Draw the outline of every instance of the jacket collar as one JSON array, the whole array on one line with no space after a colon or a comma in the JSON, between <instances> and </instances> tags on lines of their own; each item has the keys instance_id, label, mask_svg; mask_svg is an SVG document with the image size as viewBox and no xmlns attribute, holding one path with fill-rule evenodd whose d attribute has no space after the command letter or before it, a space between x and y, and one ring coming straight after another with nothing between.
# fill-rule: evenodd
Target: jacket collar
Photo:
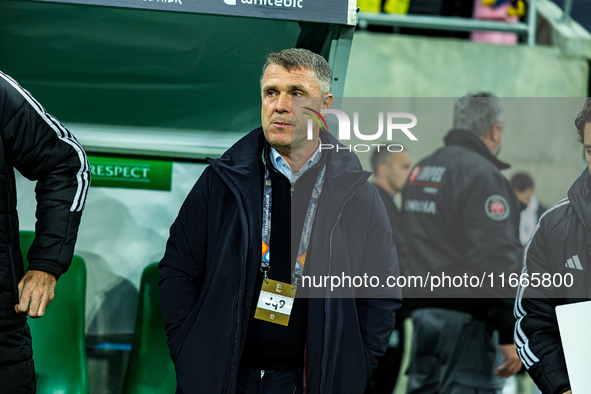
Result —
<instances>
[{"instance_id":1,"label":"jacket collar","mask_svg":"<svg viewBox=\"0 0 591 394\"><path fill-rule=\"evenodd\" d=\"M229 149L218 159L207 158L207 160L215 171L230 182L229 187L234 187L244 201L253 187L258 182L262 164L262 152L265 142L264 135L261 126L242 138Z\"/></svg>"},{"instance_id":2,"label":"jacket collar","mask_svg":"<svg viewBox=\"0 0 591 394\"><path fill-rule=\"evenodd\" d=\"M477 136L467 130L457 129L452 129L446 136L444 139L446 146L454 145L458 145L471 150L481 155L493 164L500 170L511 168L510 165L497 159L489 150L482 140Z\"/></svg>"},{"instance_id":3,"label":"jacket collar","mask_svg":"<svg viewBox=\"0 0 591 394\"><path fill-rule=\"evenodd\" d=\"M262 162L262 153L266 142L261 126L248 134L236 143L218 159L206 158L214 170L226 177L237 190L244 200L254 185L258 183ZM361 183L366 181L370 175L368 171L364 171L356 155L347 149L332 135L325 131L321 131L320 137L323 143L339 147L339 152L334 149L326 151L326 159L323 157L319 165L326 160L327 166L326 175L325 191L333 208L338 211L347 200L358 188Z\"/></svg>"}]
</instances>

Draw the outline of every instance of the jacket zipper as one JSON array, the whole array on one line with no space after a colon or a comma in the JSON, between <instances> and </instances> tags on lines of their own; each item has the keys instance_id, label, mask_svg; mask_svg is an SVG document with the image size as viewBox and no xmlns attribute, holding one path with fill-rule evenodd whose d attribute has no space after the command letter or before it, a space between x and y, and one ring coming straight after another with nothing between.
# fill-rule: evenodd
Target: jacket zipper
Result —
<instances>
[{"instance_id":1,"label":"jacket zipper","mask_svg":"<svg viewBox=\"0 0 591 394\"><path fill-rule=\"evenodd\" d=\"M13 230L13 222L11 210L11 202L12 198L10 190L7 194L7 201L8 207L7 212L9 228L8 232L9 240L9 246L8 250L9 260L9 268L11 272L14 296L16 303L15 305L19 303L20 299L18 289L18 284L17 277L16 273L17 269L16 265L17 263L14 258L13 247L14 247Z\"/></svg>"},{"instance_id":2,"label":"jacket zipper","mask_svg":"<svg viewBox=\"0 0 591 394\"><path fill-rule=\"evenodd\" d=\"M327 298L325 292L324 305L324 326L323 345L321 361L321 375L320 394L324 392L324 382L325 377L324 372L326 368L325 364L326 360L325 356L326 352L326 340L327 334L326 330L327 324ZM333 239L334 231L340 220L342 216L346 205L352 198L357 192L360 188L367 180L367 177L362 183L361 181L355 190L348 198L342 206L340 212L334 225L331 231L329 242L329 268L328 275L330 275L331 271L332 256L333 244Z\"/></svg>"},{"instance_id":3,"label":"jacket zipper","mask_svg":"<svg viewBox=\"0 0 591 394\"><path fill-rule=\"evenodd\" d=\"M304 382L304 394L307 394L308 391L307 390L308 387L307 380L307 342L306 340L305 347L304 368L303 378Z\"/></svg>"},{"instance_id":4,"label":"jacket zipper","mask_svg":"<svg viewBox=\"0 0 591 394\"><path fill-rule=\"evenodd\" d=\"M16 273L16 269L17 269L12 248L13 248L13 242L11 241L9 245L8 251L10 266L9 268L11 272L13 288L14 293L15 305L19 303L20 299L18 289L18 283ZM12 227L11 221L9 218L9 226ZM11 240L13 235L10 235Z\"/></svg>"},{"instance_id":5,"label":"jacket zipper","mask_svg":"<svg viewBox=\"0 0 591 394\"><path fill-rule=\"evenodd\" d=\"M238 312L240 297L244 290L243 290L247 259L249 234L248 229L245 233L246 240L246 244L244 248L243 263L240 283L238 291L236 295L234 309L235 320L232 338L232 348L228 364L224 388L224 393L227 393L228 385L232 363L235 352L234 343L238 326ZM241 201L238 194L232 188L222 171L210 161L210 164L215 171L220 177L239 203ZM245 212L241 203L242 213L245 216Z\"/></svg>"}]
</instances>

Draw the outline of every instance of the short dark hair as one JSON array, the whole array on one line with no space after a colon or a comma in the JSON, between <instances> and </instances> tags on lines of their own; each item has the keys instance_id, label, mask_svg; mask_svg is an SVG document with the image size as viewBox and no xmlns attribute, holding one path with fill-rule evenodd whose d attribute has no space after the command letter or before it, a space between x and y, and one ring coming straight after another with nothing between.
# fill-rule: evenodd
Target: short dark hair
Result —
<instances>
[{"instance_id":1,"label":"short dark hair","mask_svg":"<svg viewBox=\"0 0 591 394\"><path fill-rule=\"evenodd\" d=\"M524 173L516 173L511 179L511 184L514 189L520 192L522 192L530 188L534 189L534 184L532 179L528 174Z\"/></svg>"},{"instance_id":2,"label":"short dark hair","mask_svg":"<svg viewBox=\"0 0 591 394\"><path fill-rule=\"evenodd\" d=\"M384 146L381 147L379 146L374 149L372 154L371 159L372 170L374 174L377 172L377 169L380 164L385 164L388 158L392 156L400 152L389 152ZM403 150L401 152L405 152L408 150L400 144L395 144L401 146Z\"/></svg>"},{"instance_id":3,"label":"short dark hair","mask_svg":"<svg viewBox=\"0 0 591 394\"><path fill-rule=\"evenodd\" d=\"M298 48L288 48L275 53L270 53L267 57L265 65L263 67L261 78L260 80L262 85L263 77L268 66L272 64L282 66L289 72L293 69L298 69L305 68L314 71L315 76L321 95L330 94L332 82L332 71L327 61L321 56L306 49Z\"/></svg>"},{"instance_id":4,"label":"short dark hair","mask_svg":"<svg viewBox=\"0 0 591 394\"><path fill-rule=\"evenodd\" d=\"M580 112L575 120L575 125L577 129L578 133L578 139L580 143L584 143L584 130L586 123L591 123L591 99L588 99L585 103L582 111Z\"/></svg>"}]
</instances>

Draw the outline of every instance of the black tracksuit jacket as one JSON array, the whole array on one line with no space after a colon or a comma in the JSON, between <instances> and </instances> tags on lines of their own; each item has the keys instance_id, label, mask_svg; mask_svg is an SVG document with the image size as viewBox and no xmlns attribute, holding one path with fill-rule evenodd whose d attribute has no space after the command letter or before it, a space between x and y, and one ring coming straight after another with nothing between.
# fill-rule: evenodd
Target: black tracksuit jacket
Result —
<instances>
[{"instance_id":1,"label":"black tracksuit jacket","mask_svg":"<svg viewBox=\"0 0 591 394\"><path fill-rule=\"evenodd\" d=\"M22 318L15 313L14 307L18 302L18 283L24 274L23 261L19 244L19 228L17 210L17 198L14 168L28 179L37 181L36 187L37 209L36 236L28 255L29 269L45 271L58 277L67 270L72 258L80 220L90 182L89 166L84 151L71 133L58 121L46 112L40 104L11 78L0 71L0 325L9 325ZM0 367L10 365L11 360L3 358L6 354L0 353Z\"/></svg>"},{"instance_id":2,"label":"black tracksuit jacket","mask_svg":"<svg viewBox=\"0 0 591 394\"><path fill-rule=\"evenodd\" d=\"M514 338L519 354L530 375L544 394L561 394L570 389L570 385L556 317L555 307L564 304L585 301L591 299L591 279L589 272L591 261L591 177L587 168L569 190L567 198L557 203L542 216L526 248L523 270L531 279L533 273L541 277L545 274L560 275L564 280L570 273L572 280L572 286L555 286L520 287L516 299L514 312L517 319Z\"/></svg>"}]
</instances>

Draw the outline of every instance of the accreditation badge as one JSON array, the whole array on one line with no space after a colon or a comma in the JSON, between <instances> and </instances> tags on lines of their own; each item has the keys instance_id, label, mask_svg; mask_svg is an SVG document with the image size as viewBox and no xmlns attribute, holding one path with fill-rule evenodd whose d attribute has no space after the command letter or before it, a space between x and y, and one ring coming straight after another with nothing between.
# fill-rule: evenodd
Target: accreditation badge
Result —
<instances>
[{"instance_id":1,"label":"accreditation badge","mask_svg":"<svg viewBox=\"0 0 591 394\"><path fill-rule=\"evenodd\" d=\"M276 281L266 278L263 282L254 317L257 319L285 326L287 326L289 321L293 305L296 289L292 290L291 284Z\"/></svg>"}]
</instances>

